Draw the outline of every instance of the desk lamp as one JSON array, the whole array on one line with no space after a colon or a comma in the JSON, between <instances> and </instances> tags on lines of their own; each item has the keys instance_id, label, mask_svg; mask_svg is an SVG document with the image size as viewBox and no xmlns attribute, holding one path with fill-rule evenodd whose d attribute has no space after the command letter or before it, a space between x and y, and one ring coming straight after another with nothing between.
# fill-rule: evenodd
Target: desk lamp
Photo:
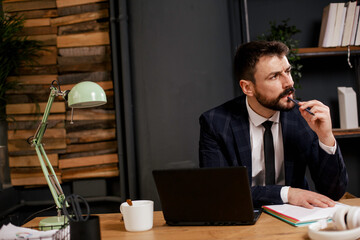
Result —
<instances>
[{"instance_id":1,"label":"desk lamp","mask_svg":"<svg viewBox=\"0 0 360 240\"><path fill-rule=\"evenodd\" d=\"M57 96L61 96L68 102L68 106L72 108L71 121L72 123L73 108L84 108L100 106L107 103L106 95L103 89L96 83L87 81L79 83L72 88L71 90L61 91L59 85L55 79L51 85L50 89L51 91L44 113L42 120L37 129L35 135L28 140L35 148L43 172L47 183L49 187L57 208L58 216L46 218L40 222L40 226L57 226L58 228L67 221L61 214L62 208L69 206L65 200L65 196L52 166L47 156L42 143L41 142L47 127L47 120L54 100ZM55 81L57 83L57 87L53 86Z\"/></svg>"}]
</instances>

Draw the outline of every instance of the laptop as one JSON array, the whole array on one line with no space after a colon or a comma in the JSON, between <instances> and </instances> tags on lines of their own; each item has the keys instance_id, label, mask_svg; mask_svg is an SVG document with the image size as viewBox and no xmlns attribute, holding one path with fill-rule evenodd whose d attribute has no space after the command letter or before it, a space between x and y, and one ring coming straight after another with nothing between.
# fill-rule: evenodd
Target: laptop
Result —
<instances>
[{"instance_id":1,"label":"laptop","mask_svg":"<svg viewBox=\"0 0 360 240\"><path fill-rule=\"evenodd\" d=\"M247 170L245 167L230 167L228 168L203 168L181 169L153 170L153 175L159 196L164 217L168 225L176 225L181 226L188 225L248 225L255 224L261 213L261 209L254 209L249 184Z\"/></svg>"}]
</instances>

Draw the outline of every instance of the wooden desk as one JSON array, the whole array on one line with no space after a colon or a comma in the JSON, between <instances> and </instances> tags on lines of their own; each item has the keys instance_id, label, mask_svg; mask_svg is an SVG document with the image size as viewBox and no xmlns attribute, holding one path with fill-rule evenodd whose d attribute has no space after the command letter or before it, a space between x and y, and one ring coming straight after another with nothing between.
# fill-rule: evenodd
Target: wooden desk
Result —
<instances>
[{"instance_id":1,"label":"wooden desk","mask_svg":"<svg viewBox=\"0 0 360 240\"><path fill-rule=\"evenodd\" d=\"M150 240L154 239L159 240L182 240L184 239L195 240L232 239L248 239L275 240L290 239L294 240L299 239L309 239L307 233L307 227L294 227L266 213L263 213L255 225L245 226L185 226L181 227L167 226L165 223L162 212L156 211L154 214L154 224L153 229L143 232L127 232L121 219L122 217L120 213L105 214L99 214L102 240L111 240L115 239L128 240ZM343 203L355 206L360 206L360 198L341 200L342 204ZM42 218L35 218L24 226L35 226Z\"/></svg>"}]
</instances>

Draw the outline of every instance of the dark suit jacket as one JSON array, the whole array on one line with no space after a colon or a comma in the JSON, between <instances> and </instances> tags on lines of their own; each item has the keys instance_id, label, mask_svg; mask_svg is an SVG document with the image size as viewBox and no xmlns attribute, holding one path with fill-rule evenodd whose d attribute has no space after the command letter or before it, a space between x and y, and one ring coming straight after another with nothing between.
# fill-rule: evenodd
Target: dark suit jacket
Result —
<instances>
[{"instance_id":1,"label":"dark suit jacket","mask_svg":"<svg viewBox=\"0 0 360 240\"><path fill-rule=\"evenodd\" d=\"M317 191L337 201L345 192L348 180L346 169L339 146L334 155L327 154L319 145L317 135L310 128L307 123L300 114L299 110L296 107L289 112L281 112L280 117L284 148L285 185L298 188L309 189L305 175L306 167L308 166ZM249 123L248 114L245 101L245 94L206 112L201 115L200 120L200 124L201 128L200 132L199 153L200 167L216 167L239 166L246 166L248 170L249 181L251 186L252 167L251 148L249 129ZM281 204L282 202L280 195L281 186L277 185L271 185L267 186L257 186L251 187L253 202L256 207L266 204Z\"/></svg>"}]
</instances>

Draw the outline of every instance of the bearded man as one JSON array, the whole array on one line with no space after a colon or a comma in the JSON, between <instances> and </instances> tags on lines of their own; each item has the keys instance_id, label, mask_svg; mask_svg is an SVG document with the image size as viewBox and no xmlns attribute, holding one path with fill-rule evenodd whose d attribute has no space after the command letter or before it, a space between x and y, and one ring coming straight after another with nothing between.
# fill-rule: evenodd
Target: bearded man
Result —
<instances>
[{"instance_id":1,"label":"bearded man","mask_svg":"<svg viewBox=\"0 0 360 240\"><path fill-rule=\"evenodd\" d=\"M332 126L329 107L316 100L294 103L295 93L294 84L291 74L291 67L286 56L289 50L287 46L280 42L254 41L242 45L237 49L234 61L234 74L244 94L202 114L200 120L199 162L201 167L228 167L243 166L247 167L253 202L255 207L259 207L263 205L288 203L308 208L319 207L334 207L334 200L340 199L345 192L348 181L348 176L341 152L332 131ZM315 186L315 191L310 190L305 174L307 167Z\"/></svg>"}]
</instances>

